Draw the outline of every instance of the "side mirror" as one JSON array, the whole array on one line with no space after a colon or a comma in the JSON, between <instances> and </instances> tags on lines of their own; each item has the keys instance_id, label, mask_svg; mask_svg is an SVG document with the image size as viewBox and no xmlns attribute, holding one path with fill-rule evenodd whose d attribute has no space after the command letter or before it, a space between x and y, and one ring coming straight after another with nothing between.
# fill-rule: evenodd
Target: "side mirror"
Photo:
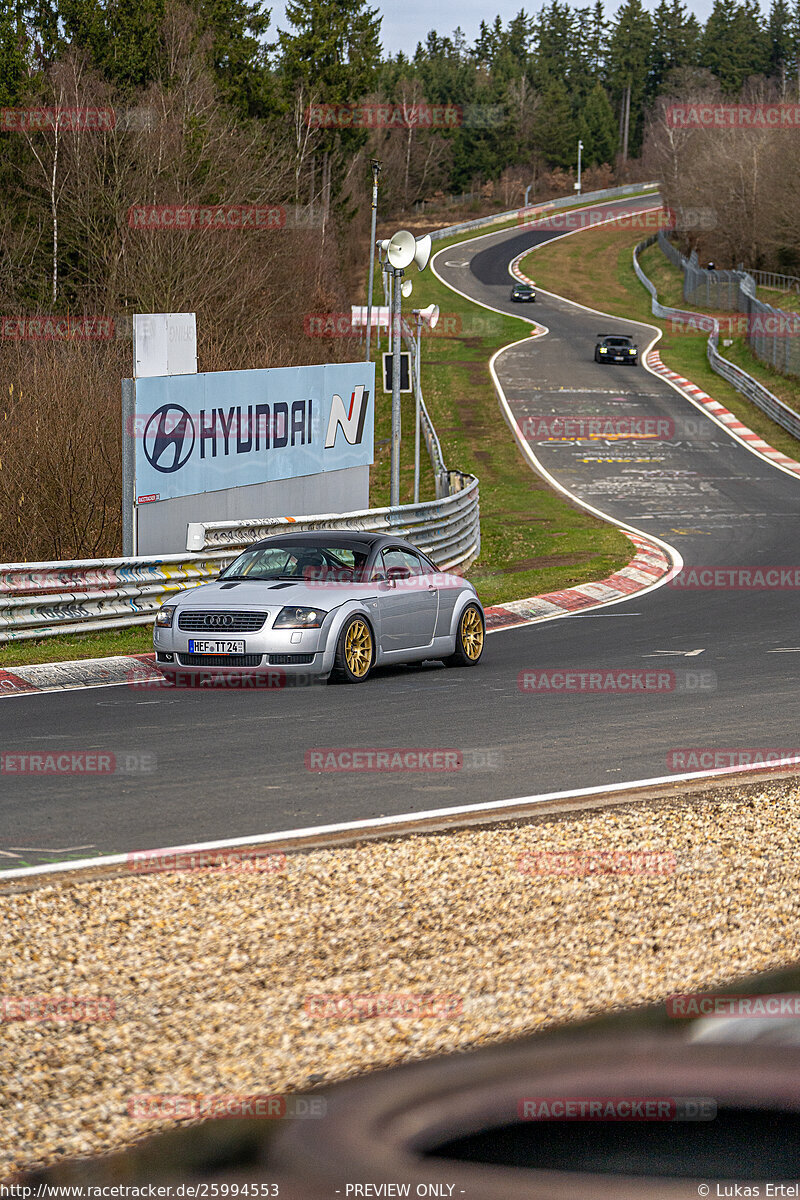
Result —
<instances>
[{"instance_id":1,"label":"side mirror","mask_svg":"<svg viewBox=\"0 0 800 1200\"><path fill-rule=\"evenodd\" d=\"M387 577L389 581L394 581L407 579L411 577L411 572L409 568L405 566L395 565L397 566L390 566L387 571Z\"/></svg>"}]
</instances>

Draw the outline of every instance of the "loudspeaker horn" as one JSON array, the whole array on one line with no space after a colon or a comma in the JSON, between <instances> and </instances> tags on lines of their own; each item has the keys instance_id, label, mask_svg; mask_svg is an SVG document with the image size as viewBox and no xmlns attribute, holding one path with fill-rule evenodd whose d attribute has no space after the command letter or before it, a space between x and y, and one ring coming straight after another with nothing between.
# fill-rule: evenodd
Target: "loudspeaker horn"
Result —
<instances>
[{"instance_id":1,"label":"loudspeaker horn","mask_svg":"<svg viewBox=\"0 0 800 1200\"><path fill-rule=\"evenodd\" d=\"M438 305L432 304L426 308L419 310L419 314L423 321L427 323L431 329L435 328L439 318L440 312Z\"/></svg>"},{"instance_id":2,"label":"loudspeaker horn","mask_svg":"<svg viewBox=\"0 0 800 1200\"><path fill-rule=\"evenodd\" d=\"M396 269L405 269L414 261L416 250L416 240L411 233L401 230L396 233L389 242L387 252L389 263Z\"/></svg>"},{"instance_id":3,"label":"loudspeaker horn","mask_svg":"<svg viewBox=\"0 0 800 1200\"><path fill-rule=\"evenodd\" d=\"M411 280L405 279L401 285L401 293L403 297L407 297L412 294L413 289L413 285Z\"/></svg>"},{"instance_id":4,"label":"loudspeaker horn","mask_svg":"<svg viewBox=\"0 0 800 1200\"><path fill-rule=\"evenodd\" d=\"M432 248L432 240L429 234L416 239L416 247L413 259L420 271L425 269L430 257Z\"/></svg>"}]
</instances>

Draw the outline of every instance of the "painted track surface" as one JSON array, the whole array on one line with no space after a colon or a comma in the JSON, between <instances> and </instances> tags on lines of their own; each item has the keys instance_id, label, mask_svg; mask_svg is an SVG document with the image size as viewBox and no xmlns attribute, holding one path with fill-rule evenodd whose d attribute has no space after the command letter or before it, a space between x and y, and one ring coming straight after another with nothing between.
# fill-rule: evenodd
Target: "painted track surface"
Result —
<instances>
[{"instance_id":1,"label":"painted track surface","mask_svg":"<svg viewBox=\"0 0 800 1200\"><path fill-rule=\"evenodd\" d=\"M664 775L670 750L682 747L795 747L800 723L796 654L798 605L795 591L683 591L668 586L606 609L492 635L479 671L449 671L437 665L382 671L364 687L311 688L277 692L159 692L123 687L21 697L0 706L0 748L5 753L101 751L118 756L147 753L156 769L140 773L50 778L2 775L2 866L231 837ZM788 566L798 562L800 483L747 451L660 379L639 368L596 365L592 358L596 332L636 331L642 350L654 336L645 326L594 315L542 293L530 315L550 328L550 335L515 346L497 358L497 372L516 418L564 412L648 416L677 422L676 436L667 443L547 444L533 447L547 471L576 494L614 517L677 546L687 565ZM304 766L307 749L344 746L453 748L493 752L495 767L449 773L314 773ZM443 278L477 300L514 315L507 264L516 254L554 234L511 230L441 252L436 266ZM684 690L658 694L526 694L518 690L518 672L535 667L690 670ZM714 673L715 689L692 687L701 671Z\"/></svg>"}]
</instances>

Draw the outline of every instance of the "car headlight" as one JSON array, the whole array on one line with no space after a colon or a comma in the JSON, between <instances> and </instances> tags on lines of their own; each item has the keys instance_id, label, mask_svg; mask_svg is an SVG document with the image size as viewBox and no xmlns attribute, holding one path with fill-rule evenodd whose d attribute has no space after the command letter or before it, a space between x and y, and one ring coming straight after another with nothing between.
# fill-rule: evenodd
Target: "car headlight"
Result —
<instances>
[{"instance_id":1,"label":"car headlight","mask_svg":"<svg viewBox=\"0 0 800 1200\"><path fill-rule=\"evenodd\" d=\"M172 605L165 605L156 613L155 622L156 627L164 628L168 628L172 627L175 610L176 606Z\"/></svg>"},{"instance_id":2,"label":"car headlight","mask_svg":"<svg viewBox=\"0 0 800 1200\"><path fill-rule=\"evenodd\" d=\"M607 353L607 348L603 347L600 347L599 349L601 354L603 353Z\"/></svg>"},{"instance_id":3,"label":"car headlight","mask_svg":"<svg viewBox=\"0 0 800 1200\"><path fill-rule=\"evenodd\" d=\"M628 350L628 353L632 355L636 353L636 352L635 348L632 348Z\"/></svg>"},{"instance_id":4,"label":"car headlight","mask_svg":"<svg viewBox=\"0 0 800 1200\"><path fill-rule=\"evenodd\" d=\"M273 628L315 628L320 626L328 612L315 608L287 606L282 608L275 620Z\"/></svg>"}]
</instances>

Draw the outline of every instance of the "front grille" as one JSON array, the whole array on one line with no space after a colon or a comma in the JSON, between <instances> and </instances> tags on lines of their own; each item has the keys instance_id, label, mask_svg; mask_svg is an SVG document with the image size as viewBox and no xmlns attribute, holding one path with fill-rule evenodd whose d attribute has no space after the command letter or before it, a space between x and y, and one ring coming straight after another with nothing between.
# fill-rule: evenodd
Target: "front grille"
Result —
<instances>
[{"instance_id":1,"label":"front grille","mask_svg":"<svg viewBox=\"0 0 800 1200\"><path fill-rule=\"evenodd\" d=\"M256 667L261 665L263 655L259 654L239 654L223 655L180 653L178 657L179 663L184 666L231 667Z\"/></svg>"},{"instance_id":2,"label":"front grille","mask_svg":"<svg viewBox=\"0 0 800 1200\"><path fill-rule=\"evenodd\" d=\"M264 612L224 611L200 611L186 610L179 613L178 628L182 631L200 633L251 633L262 629L268 614Z\"/></svg>"},{"instance_id":3,"label":"front grille","mask_svg":"<svg viewBox=\"0 0 800 1200\"><path fill-rule=\"evenodd\" d=\"M314 654L270 654L269 659L270 665L308 665L312 663L314 659Z\"/></svg>"}]
</instances>

